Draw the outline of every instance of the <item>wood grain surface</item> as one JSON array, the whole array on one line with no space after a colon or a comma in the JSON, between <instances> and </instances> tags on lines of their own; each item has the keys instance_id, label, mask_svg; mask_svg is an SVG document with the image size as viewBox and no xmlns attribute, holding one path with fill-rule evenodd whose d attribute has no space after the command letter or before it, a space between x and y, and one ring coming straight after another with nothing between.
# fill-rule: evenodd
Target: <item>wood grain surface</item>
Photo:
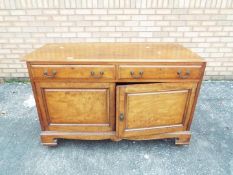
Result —
<instances>
[{"instance_id":1,"label":"wood grain surface","mask_svg":"<svg viewBox=\"0 0 233 175\"><path fill-rule=\"evenodd\" d=\"M165 44L157 43L62 43L60 44L48 44L27 55L25 55L24 60L29 61L46 61L79 62L113 62L111 61L120 62L168 62L172 61L183 62L204 62L199 56L188 49L178 44L171 44L163 43Z\"/></svg>"},{"instance_id":2,"label":"wood grain surface","mask_svg":"<svg viewBox=\"0 0 233 175\"><path fill-rule=\"evenodd\" d=\"M57 138L93 140L110 139L114 141L118 141L122 139L137 140L159 139L166 138L176 138L176 144L189 144L191 136L190 129L201 84L206 64L204 60L191 51L177 44L137 43L67 43L65 44L48 44L37 50L25 56L28 68L36 103L41 126L41 140L44 145L53 146L57 145Z\"/></svg>"}]
</instances>

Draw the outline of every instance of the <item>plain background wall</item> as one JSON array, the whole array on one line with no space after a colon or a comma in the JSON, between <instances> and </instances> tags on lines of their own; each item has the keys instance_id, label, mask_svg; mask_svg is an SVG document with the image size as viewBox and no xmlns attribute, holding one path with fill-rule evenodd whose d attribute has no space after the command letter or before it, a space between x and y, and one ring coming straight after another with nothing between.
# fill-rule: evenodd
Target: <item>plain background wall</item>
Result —
<instances>
[{"instance_id":1,"label":"plain background wall","mask_svg":"<svg viewBox=\"0 0 233 175\"><path fill-rule=\"evenodd\" d=\"M207 66L205 79L233 79L233 0L75 0L0 0L0 78L19 77L28 77L25 63L20 62L21 57L46 43L63 42L177 42L189 48L207 60Z\"/></svg>"}]
</instances>

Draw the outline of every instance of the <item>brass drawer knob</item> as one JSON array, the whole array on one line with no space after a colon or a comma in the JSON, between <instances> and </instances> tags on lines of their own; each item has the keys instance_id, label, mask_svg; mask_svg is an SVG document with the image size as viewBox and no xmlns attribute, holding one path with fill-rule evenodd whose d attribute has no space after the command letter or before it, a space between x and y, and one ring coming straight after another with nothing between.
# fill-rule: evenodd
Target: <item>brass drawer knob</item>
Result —
<instances>
[{"instance_id":1,"label":"brass drawer knob","mask_svg":"<svg viewBox=\"0 0 233 175\"><path fill-rule=\"evenodd\" d=\"M190 70L186 70L185 75L182 75L182 70L178 70L177 73L177 75L180 77L178 78L185 79L189 78L190 74Z\"/></svg>"},{"instance_id":2,"label":"brass drawer knob","mask_svg":"<svg viewBox=\"0 0 233 175\"><path fill-rule=\"evenodd\" d=\"M93 71L90 72L91 77L95 78L99 78L103 77L104 73L103 71L100 71L98 75L95 75L97 74Z\"/></svg>"},{"instance_id":3,"label":"brass drawer knob","mask_svg":"<svg viewBox=\"0 0 233 175\"><path fill-rule=\"evenodd\" d=\"M142 78L143 74L143 71L139 71L138 76L137 74L136 76L134 71L130 71L130 73L131 77L136 79L141 78Z\"/></svg>"},{"instance_id":4,"label":"brass drawer knob","mask_svg":"<svg viewBox=\"0 0 233 175\"><path fill-rule=\"evenodd\" d=\"M52 70L50 75L48 72L48 70L45 70L43 74L45 76L43 77L50 78L54 78L57 73L57 71L56 70Z\"/></svg>"}]
</instances>

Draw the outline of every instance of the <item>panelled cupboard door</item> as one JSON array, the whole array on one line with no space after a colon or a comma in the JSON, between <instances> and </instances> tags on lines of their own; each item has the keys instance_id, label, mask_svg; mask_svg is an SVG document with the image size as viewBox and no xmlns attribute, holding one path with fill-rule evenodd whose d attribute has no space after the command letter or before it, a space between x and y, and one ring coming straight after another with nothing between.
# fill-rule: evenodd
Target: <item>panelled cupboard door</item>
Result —
<instances>
[{"instance_id":1,"label":"panelled cupboard door","mask_svg":"<svg viewBox=\"0 0 233 175\"><path fill-rule=\"evenodd\" d=\"M44 126L45 130L54 131L75 131L96 132L100 132L111 131L115 130L115 85L111 83L75 83L53 82L36 82L36 91L39 104L39 109L41 113L41 119Z\"/></svg>"},{"instance_id":2,"label":"panelled cupboard door","mask_svg":"<svg viewBox=\"0 0 233 175\"><path fill-rule=\"evenodd\" d=\"M163 83L145 84L123 85L117 87L117 129L119 137L126 137L148 135L170 132L187 130L186 129L191 115L191 111L193 106L197 83Z\"/></svg>"}]
</instances>

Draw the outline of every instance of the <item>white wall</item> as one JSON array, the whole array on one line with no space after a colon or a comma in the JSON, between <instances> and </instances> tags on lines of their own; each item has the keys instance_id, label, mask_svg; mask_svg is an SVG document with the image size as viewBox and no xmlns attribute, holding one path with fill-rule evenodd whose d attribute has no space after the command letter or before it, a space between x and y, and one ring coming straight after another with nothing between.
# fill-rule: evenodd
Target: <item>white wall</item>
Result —
<instances>
[{"instance_id":1,"label":"white wall","mask_svg":"<svg viewBox=\"0 0 233 175\"><path fill-rule=\"evenodd\" d=\"M28 77L25 64L19 61L23 55L34 50L46 43L63 42L176 42L182 44L197 53L208 61L207 66L205 79L233 79L233 0L76 0L0 0L0 77Z\"/></svg>"}]
</instances>

